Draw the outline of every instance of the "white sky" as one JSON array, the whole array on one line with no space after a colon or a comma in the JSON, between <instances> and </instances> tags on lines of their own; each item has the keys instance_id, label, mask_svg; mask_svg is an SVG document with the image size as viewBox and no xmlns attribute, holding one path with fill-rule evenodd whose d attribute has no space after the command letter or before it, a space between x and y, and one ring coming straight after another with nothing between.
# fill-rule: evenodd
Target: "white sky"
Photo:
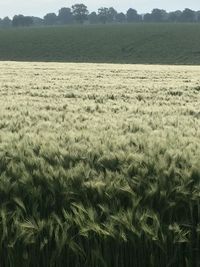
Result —
<instances>
[{"instance_id":1,"label":"white sky","mask_svg":"<svg viewBox=\"0 0 200 267\"><path fill-rule=\"evenodd\" d=\"M12 17L16 14L30 15L39 16L43 17L46 13L53 12L57 13L58 10L62 7L70 7L76 3L83 3L88 6L89 11L96 11L98 8L103 6L108 7L112 6L119 11L123 11L124 12L130 7L137 9L139 13L150 12L154 7L166 9L168 11L180 9L181 10L187 7L196 10L200 10L200 0L96 0L82 0L78 1L70 0L0 0L0 17L4 17L7 16Z\"/></svg>"}]
</instances>

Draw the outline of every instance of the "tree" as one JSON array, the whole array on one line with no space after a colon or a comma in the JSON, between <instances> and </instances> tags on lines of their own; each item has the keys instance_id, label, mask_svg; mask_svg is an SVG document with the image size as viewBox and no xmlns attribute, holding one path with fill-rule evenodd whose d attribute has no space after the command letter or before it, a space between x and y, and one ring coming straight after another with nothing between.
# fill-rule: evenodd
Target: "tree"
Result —
<instances>
[{"instance_id":1,"label":"tree","mask_svg":"<svg viewBox=\"0 0 200 267\"><path fill-rule=\"evenodd\" d=\"M26 27L33 25L33 21L32 17L20 15L16 15L13 17L12 24L15 27L21 27L19 26L23 27L28 26Z\"/></svg>"},{"instance_id":2,"label":"tree","mask_svg":"<svg viewBox=\"0 0 200 267\"><path fill-rule=\"evenodd\" d=\"M132 22L140 22L142 19L141 15L139 15L135 9L130 8L130 10L129 8L126 15L127 17L127 22L131 23Z\"/></svg>"},{"instance_id":3,"label":"tree","mask_svg":"<svg viewBox=\"0 0 200 267\"><path fill-rule=\"evenodd\" d=\"M58 21L58 18L55 13L49 13L45 15L44 18L44 24L47 25L56 25Z\"/></svg>"},{"instance_id":4,"label":"tree","mask_svg":"<svg viewBox=\"0 0 200 267\"><path fill-rule=\"evenodd\" d=\"M115 22L116 21L117 11L112 7L111 6L108 10L108 22Z\"/></svg>"},{"instance_id":5,"label":"tree","mask_svg":"<svg viewBox=\"0 0 200 267\"><path fill-rule=\"evenodd\" d=\"M195 22L195 16L196 18L195 13L193 10L186 8L182 13L180 19L181 22Z\"/></svg>"},{"instance_id":6,"label":"tree","mask_svg":"<svg viewBox=\"0 0 200 267\"><path fill-rule=\"evenodd\" d=\"M166 11L162 9L156 9L158 8L154 9L153 8L151 15L151 21L154 22L163 22L167 20L167 13Z\"/></svg>"},{"instance_id":7,"label":"tree","mask_svg":"<svg viewBox=\"0 0 200 267\"><path fill-rule=\"evenodd\" d=\"M116 22L123 23L126 21L126 15L125 14L121 12L122 13L118 13L116 16Z\"/></svg>"},{"instance_id":8,"label":"tree","mask_svg":"<svg viewBox=\"0 0 200 267\"><path fill-rule=\"evenodd\" d=\"M100 21L99 20L98 16L96 12L93 12L88 15L88 19L91 24L96 24Z\"/></svg>"},{"instance_id":9,"label":"tree","mask_svg":"<svg viewBox=\"0 0 200 267\"><path fill-rule=\"evenodd\" d=\"M73 16L70 8L66 8L64 7L60 9L59 12L58 17L58 21L62 24L69 24L73 22Z\"/></svg>"},{"instance_id":10,"label":"tree","mask_svg":"<svg viewBox=\"0 0 200 267\"><path fill-rule=\"evenodd\" d=\"M78 23L83 24L85 20L86 21L88 18L89 13L87 7L88 6L86 6L83 4L76 4L72 6L72 13L75 19Z\"/></svg>"},{"instance_id":11,"label":"tree","mask_svg":"<svg viewBox=\"0 0 200 267\"><path fill-rule=\"evenodd\" d=\"M16 27L23 26L25 25L23 25L24 23L24 16L22 15L15 15L13 18L12 22L12 26Z\"/></svg>"},{"instance_id":12,"label":"tree","mask_svg":"<svg viewBox=\"0 0 200 267\"><path fill-rule=\"evenodd\" d=\"M196 14L196 21L199 22L200 22L200 11L197 11Z\"/></svg>"},{"instance_id":13,"label":"tree","mask_svg":"<svg viewBox=\"0 0 200 267\"><path fill-rule=\"evenodd\" d=\"M1 22L1 26L5 28L8 28L12 26L12 22L10 18L8 17L4 17L6 18L3 18Z\"/></svg>"},{"instance_id":14,"label":"tree","mask_svg":"<svg viewBox=\"0 0 200 267\"><path fill-rule=\"evenodd\" d=\"M181 18L182 12L179 10L171 12L168 13L168 21L171 22L176 22L180 21L180 16Z\"/></svg>"},{"instance_id":15,"label":"tree","mask_svg":"<svg viewBox=\"0 0 200 267\"><path fill-rule=\"evenodd\" d=\"M43 19L42 19L38 17L32 17L34 27L35 26L42 26L44 23Z\"/></svg>"},{"instance_id":16,"label":"tree","mask_svg":"<svg viewBox=\"0 0 200 267\"><path fill-rule=\"evenodd\" d=\"M109 9L105 7L102 7L98 9L98 17L100 22L104 24L108 22L109 18L108 17L109 13Z\"/></svg>"},{"instance_id":17,"label":"tree","mask_svg":"<svg viewBox=\"0 0 200 267\"><path fill-rule=\"evenodd\" d=\"M150 13L146 13L145 15L144 13L143 20L145 22L152 22L152 17Z\"/></svg>"}]
</instances>

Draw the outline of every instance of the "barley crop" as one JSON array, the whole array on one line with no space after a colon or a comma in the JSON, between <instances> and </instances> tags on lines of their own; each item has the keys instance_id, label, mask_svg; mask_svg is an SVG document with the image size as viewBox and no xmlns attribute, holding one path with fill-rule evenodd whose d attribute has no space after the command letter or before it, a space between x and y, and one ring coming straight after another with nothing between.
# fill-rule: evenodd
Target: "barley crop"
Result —
<instances>
[{"instance_id":1,"label":"barley crop","mask_svg":"<svg viewBox=\"0 0 200 267\"><path fill-rule=\"evenodd\" d=\"M200 67L170 66L159 66L92 64L32 63L0 62L0 197L1 201L0 214L0 266L4 267L44 267L52 266L81 267L200 267L200 105Z\"/></svg>"}]
</instances>

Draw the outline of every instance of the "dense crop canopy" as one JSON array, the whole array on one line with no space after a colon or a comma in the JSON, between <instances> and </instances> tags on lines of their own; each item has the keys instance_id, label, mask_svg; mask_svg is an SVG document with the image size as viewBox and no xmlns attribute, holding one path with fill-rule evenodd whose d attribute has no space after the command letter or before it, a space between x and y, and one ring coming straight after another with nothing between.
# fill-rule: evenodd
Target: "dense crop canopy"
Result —
<instances>
[{"instance_id":1,"label":"dense crop canopy","mask_svg":"<svg viewBox=\"0 0 200 267\"><path fill-rule=\"evenodd\" d=\"M45 266L90 267L177 266L199 266L200 210L200 85L200 67L142 66L81 64L25 63L6 63L0 63L0 197L1 201L0 214L0 266Z\"/></svg>"}]
</instances>

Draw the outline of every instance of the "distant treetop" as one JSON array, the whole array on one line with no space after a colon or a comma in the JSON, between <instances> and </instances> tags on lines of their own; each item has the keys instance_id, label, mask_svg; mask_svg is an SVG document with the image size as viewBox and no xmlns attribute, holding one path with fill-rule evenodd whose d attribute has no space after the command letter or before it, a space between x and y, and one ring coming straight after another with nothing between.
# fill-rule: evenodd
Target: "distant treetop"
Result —
<instances>
[{"instance_id":1,"label":"distant treetop","mask_svg":"<svg viewBox=\"0 0 200 267\"><path fill-rule=\"evenodd\" d=\"M151 23L196 23L200 22L200 11L194 11L188 8L182 11L179 10L171 12L168 12L162 9L155 8L150 13L142 14L138 14L137 10L133 8L129 8L126 13L116 11L113 7L100 7L97 12L91 12L90 14L86 5L79 3L81 4L74 4L71 8L67 7L62 7L58 12L58 14L54 13L48 13L42 18L32 16L16 15L11 19L7 17L0 19L0 27L8 28L9 27L19 27L36 26L53 25L80 24L96 24L119 23L136 23L140 22Z\"/></svg>"}]
</instances>

